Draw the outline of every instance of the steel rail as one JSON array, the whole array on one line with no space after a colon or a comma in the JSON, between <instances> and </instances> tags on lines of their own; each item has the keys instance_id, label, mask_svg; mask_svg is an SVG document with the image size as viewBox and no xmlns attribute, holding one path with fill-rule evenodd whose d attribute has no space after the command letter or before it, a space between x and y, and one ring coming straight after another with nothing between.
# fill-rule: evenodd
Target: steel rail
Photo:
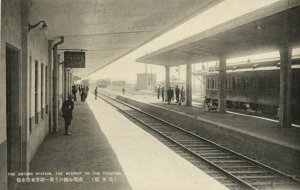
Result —
<instances>
[{"instance_id":1,"label":"steel rail","mask_svg":"<svg viewBox=\"0 0 300 190\"><path fill-rule=\"evenodd\" d=\"M250 190L257 190L257 188L256 188L242 180L231 174L225 170L221 168L215 164L201 156L196 153L183 145L177 142L171 138L157 130L152 127L148 124L144 122L136 117L123 110L110 102L102 98L102 100L103 100L116 108L124 113L128 115L139 122L151 129L165 138L171 141L177 145L181 147L187 151L191 153L196 157L203 161L217 170L233 181L237 183L243 187L244 188L246 188ZM127 104L111 98L107 96L106 97L111 99L112 100L129 107L134 110L136 110L144 114L145 114L143 111L133 108ZM100 96L97 97L101 98Z\"/></svg>"},{"instance_id":2,"label":"steel rail","mask_svg":"<svg viewBox=\"0 0 300 190\"><path fill-rule=\"evenodd\" d=\"M264 164L252 159L241 154L229 149L207 139L191 132L187 130L177 126L169 122L155 116L151 114L145 112L141 110L138 110L139 111L151 117L169 125L185 132L195 137L205 141L221 149L229 152L238 157L245 159L251 163L261 166L261 167L271 171L276 174L280 175L280 176L293 181L297 183L300 183L300 180L294 177L284 173L278 170ZM135 107L129 104L128 104L116 99L112 99L131 108L137 110Z\"/></svg>"},{"instance_id":3,"label":"steel rail","mask_svg":"<svg viewBox=\"0 0 300 190\"><path fill-rule=\"evenodd\" d=\"M188 134L213 146L228 153L230 153L238 158L242 158L250 163L255 165L255 167L260 167L266 170L271 173L276 174L280 177L290 180L293 182L299 183L300 181L294 177L288 175L275 169L240 154L227 148L217 144L209 140L180 127L166 121L151 114L145 112L129 104L113 98L106 94L101 93L101 95L107 98L124 106L124 105L132 109L148 116L163 123L168 126L173 127L182 132ZM121 108L120 108L109 101L103 98L98 95L98 97L125 113L131 117L149 128L170 141L174 143L178 146L189 152L197 158L203 161L217 170L229 179L235 182L244 188L251 189L257 189L257 188L246 182L242 180L237 176L234 175L223 169L223 168L208 160L204 157L198 154L192 150L169 137L138 118L136 116L132 115Z\"/></svg>"}]
</instances>

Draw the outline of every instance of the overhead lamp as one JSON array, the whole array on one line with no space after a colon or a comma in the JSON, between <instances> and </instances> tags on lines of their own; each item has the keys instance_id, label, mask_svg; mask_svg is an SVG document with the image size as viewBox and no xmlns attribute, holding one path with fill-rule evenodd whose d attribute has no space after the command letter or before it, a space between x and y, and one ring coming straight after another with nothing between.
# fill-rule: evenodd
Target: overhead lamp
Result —
<instances>
[{"instance_id":1,"label":"overhead lamp","mask_svg":"<svg viewBox=\"0 0 300 190\"><path fill-rule=\"evenodd\" d=\"M43 29L47 28L46 22L45 21L41 21L37 23L33 25L32 26L29 22L28 25L28 32L32 29L37 27L39 24L43 23L42 28Z\"/></svg>"},{"instance_id":2,"label":"overhead lamp","mask_svg":"<svg viewBox=\"0 0 300 190\"><path fill-rule=\"evenodd\" d=\"M258 29L256 30L261 30L263 28L259 25L255 27Z\"/></svg>"}]
</instances>

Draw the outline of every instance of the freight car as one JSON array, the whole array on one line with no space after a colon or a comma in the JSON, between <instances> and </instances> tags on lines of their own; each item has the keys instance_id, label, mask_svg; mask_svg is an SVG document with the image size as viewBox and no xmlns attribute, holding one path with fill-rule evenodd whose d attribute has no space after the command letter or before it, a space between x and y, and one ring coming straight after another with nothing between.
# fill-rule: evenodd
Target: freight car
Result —
<instances>
[{"instance_id":1,"label":"freight car","mask_svg":"<svg viewBox=\"0 0 300 190\"><path fill-rule=\"evenodd\" d=\"M249 109L262 112L263 114L278 115L279 108L280 78L280 60L275 60L273 61L269 61L227 66L226 70L227 74L226 79L226 91L227 107L230 108L245 109L243 110ZM294 123L300 123L300 87L299 83L300 79L300 59L294 59L292 62L292 91L291 95L292 105L292 119ZM204 80L206 88L205 93L207 98L213 102L217 102L218 96L218 74L217 68L211 70L204 75Z\"/></svg>"}]
</instances>

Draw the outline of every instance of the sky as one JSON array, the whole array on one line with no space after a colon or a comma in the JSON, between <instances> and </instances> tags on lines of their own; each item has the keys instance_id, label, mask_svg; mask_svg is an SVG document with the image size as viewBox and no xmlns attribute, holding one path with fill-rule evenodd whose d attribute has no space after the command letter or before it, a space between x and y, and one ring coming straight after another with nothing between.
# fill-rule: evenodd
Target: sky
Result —
<instances>
[{"instance_id":1,"label":"sky","mask_svg":"<svg viewBox=\"0 0 300 190\"><path fill-rule=\"evenodd\" d=\"M136 83L136 73L145 73L145 63L138 63L134 60L139 57L175 43L197 34L210 28L258 9L280 1L281 0L251 0L251 4L249 1L233 0L225 0L212 8L194 17L182 24L174 28L158 37L132 52L109 65L91 75L87 78L94 80L99 79L110 78L113 80L125 80L129 83ZM252 55L248 55L243 57L227 60L228 65L236 62L259 59L274 57L279 57L279 52L271 52L266 54ZM164 80L165 74L165 69L163 66L159 66L148 64L147 67L147 72L157 74L157 81L160 82ZM185 65L182 66L171 68L170 75L172 77L179 77L185 81ZM201 64L196 64L192 67L192 71L201 69L202 62ZM213 65L217 62L211 62L204 64L208 65ZM292 52L295 54L300 54L298 49Z\"/></svg>"}]
</instances>

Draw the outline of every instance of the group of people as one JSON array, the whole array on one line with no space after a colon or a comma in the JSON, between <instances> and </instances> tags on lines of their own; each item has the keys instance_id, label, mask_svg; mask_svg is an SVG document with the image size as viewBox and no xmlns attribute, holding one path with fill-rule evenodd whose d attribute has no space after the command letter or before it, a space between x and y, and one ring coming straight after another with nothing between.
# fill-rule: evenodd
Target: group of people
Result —
<instances>
[{"instance_id":1,"label":"group of people","mask_svg":"<svg viewBox=\"0 0 300 190\"><path fill-rule=\"evenodd\" d=\"M165 100L165 89L164 86L162 87L159 86L157 89L157 99L160 99L160 94L162 98L163 103L165 101L169 104L176 99L176 104L177 102L180 106L184 101L185 103L185 90L183 86L182 85L181 89L180 89L177 84L175 88L170 86L169 87L167 91L166 90L167 96ZM175 98L174 96L175 94Z\"/></svg>"},{"instance_id":2,"label":"group of people","mask_svg":"<svg viewBox=\"0 0 300 190\"><path fill-rule=\"evenodd\" d=\"M71 135L71 133L69 131L69 127L73 118L72 112L74 108L74 104L73 100L76 101L77 101L77 94L78 90L81 98L81 101L84 105L89 89L89 87L87 86L85 87L80 85L76 86L77 85L73 85L72 88L72 95L69 95L67 100L63 102L62 109L62 117L64 118L65 124L65 131L64 135Z\"/></svg>"},{"instance_id":3,"label":"group of people","mask_svg":"<svg viewBox=\"0 0 300 190\"><path fill-rule=\"evenodd\" d=\"M79 90L79 94L81 98L81 101L84 105L85 103L85 101L87 97L89 89L89 88L87 85L86 87L81 85L75 86L77 85L73 85L72 88L72 92L74 100L75 101L77 101L77 93Z\"/></svg>"}]
</instances>

